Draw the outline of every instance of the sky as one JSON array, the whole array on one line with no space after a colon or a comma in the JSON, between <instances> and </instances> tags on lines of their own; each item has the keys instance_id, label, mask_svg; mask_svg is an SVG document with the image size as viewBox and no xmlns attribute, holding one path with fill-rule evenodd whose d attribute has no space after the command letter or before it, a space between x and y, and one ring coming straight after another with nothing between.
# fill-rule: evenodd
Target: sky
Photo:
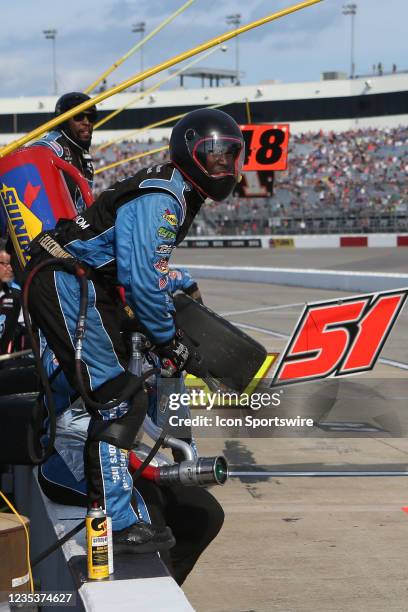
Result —
<instances>
[{"instance_id":1,"label":"sky","mask_svg":"<svg viewBox=\"0 0 408 612\"><path fill-rule=\"evenodd\" d=\"M53 95L52 41L44 39L43 30L53 28L57 30L55 45L58 93L84 89L112 64L126 53L139 40L140 34L132 33L132 25L144 20L147 34L183 4L185 0L54 0L1 0L0 75L0 97ZM343 5L352 1L358 6L355 21L355 56L356 74L371 74L374 66L381 62L385 73L395 64L398 70L408 70L407 44L408 0L325 0L317 4L258 28L239 37L238 48L242 85L271 80L286 82L319 80L322 71L338 71L350 73L351 37L351 17L342 14ZM296 4L298 0L195 0L192 5L143 47L143 63L145 68L154 66L232 28L226 23L225 16L239 13L243 25L286 7ZM202 66L236 70L236 41L229 41L227 53L216 52L202 62ZM119 83L140 72L141 58L139 50L108 78L108 86ZM187 87L200 87L199 79L186 79ZM145 82L147 87L168 74L163 73ZM166 87L175 87L179 81L173 80Z\"/></svg>"}]
</instances>

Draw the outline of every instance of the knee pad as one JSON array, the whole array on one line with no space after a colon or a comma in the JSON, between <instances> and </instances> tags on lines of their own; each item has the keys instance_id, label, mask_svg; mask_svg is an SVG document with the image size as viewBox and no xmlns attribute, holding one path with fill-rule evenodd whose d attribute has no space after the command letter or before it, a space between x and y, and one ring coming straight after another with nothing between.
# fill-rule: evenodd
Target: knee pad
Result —
<instances>
[{"instance_id":1,"label":"knee pad","mask_svg":"<svg viewBox=\"0 0 408 612\"><path fill-rule=\"evenodd\" d=\"M122 417L108 421L105 421L91 417L88 432L88 442L97 441L95 442L104 441L116 447L130 450L133 446L136 435L142 424L146 414L148 405L148 398L145 389L140 389L132 399L132 405L126 414Z\"/></svg>"}]
</instances>

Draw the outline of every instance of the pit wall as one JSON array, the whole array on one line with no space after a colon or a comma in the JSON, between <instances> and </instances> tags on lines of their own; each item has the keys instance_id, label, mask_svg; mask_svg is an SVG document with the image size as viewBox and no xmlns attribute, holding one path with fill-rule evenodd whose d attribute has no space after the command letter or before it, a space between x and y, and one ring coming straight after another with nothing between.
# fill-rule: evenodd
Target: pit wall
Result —
<instances>
[{"instance_id":1,"label":"pit wall","mask_svg":"<svg viewBox=\"0 0 408 612\"><path fill-rule=\"evenodd\" d=\"M186 238L179 247L186 248L309 248L313 249L324 248L334 248L361 247L365 248L400 247L408 247L408 234L388 234L375 233L367 234L289 235L264 235L242 236L218 235Z\"/></svg>"}]
</instances>

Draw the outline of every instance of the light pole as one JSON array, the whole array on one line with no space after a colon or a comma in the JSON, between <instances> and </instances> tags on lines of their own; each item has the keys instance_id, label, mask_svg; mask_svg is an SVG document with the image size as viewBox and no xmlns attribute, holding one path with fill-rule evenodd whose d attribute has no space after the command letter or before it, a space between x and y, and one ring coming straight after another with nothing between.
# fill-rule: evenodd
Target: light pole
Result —
<instances>
[{"instance_id":1,"label":"light pole","mask_svg":"<svg viewBox=\"0 0 408 612\"><path fill-rule=\"evenodd\" d=\"M143 39L145 31L145 26L146 26L145 22L138 22L132 26L132 32L136 33L140 33L140 42ZM142 74L143 70L143 44L140 48L140 71ZM144 89L144 85L142 81L140 85L140 90L143 91Z\"/></svg>"},{"instance_id":2,"label":"light pole","mask_svg":"<svg viewBox=\"0 0 408 612\"><path fill-rule=\"evenodd\" d=\"M235 50L236 52L236 86L240 85L239 68L239 36L236 36L235 40L236 44ZM241 20L241 14L226 15L226 21L227 25L232 25L236 27L240 26Z\"/></svg>"},{"instance_id":3,"label":"light pole","mask_svg":"<svg viewBox=\"0 0 408 612\"><path fill-rule=\"evenodd\" d=\"M48 29L43 31L44 36L48 40L52 40L52 56L53 72L54 94L56 95L58 92L57 80L56 67L56 44L55 42L57 33L57 29Z\"/></svg>"},{"instance_id":4,"label":"light pole","mask_svg":"<svg viewBox=\"0 0 408 612\"><path fill-rule=\"evenodd\" d=\"M354 47L354 20L357 10L357 6L354 2L343 6L343 11L342 11L344 15L351 15L351 37L350 48L351 46L350 53L350 77L353 79L355 75Z\"/></svg>"}]
</instances>

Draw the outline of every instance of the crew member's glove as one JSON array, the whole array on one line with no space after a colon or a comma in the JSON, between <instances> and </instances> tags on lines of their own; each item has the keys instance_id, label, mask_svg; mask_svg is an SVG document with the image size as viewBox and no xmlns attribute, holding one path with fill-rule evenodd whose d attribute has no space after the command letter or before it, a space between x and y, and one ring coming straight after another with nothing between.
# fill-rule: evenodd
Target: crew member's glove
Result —
<instances>
[{"instance_id":1,"label":"crew member's glove","mask_svg":"<svg viewBox=\"0 0 408 612\"><path fill-rule=\"evenodd\" d=\"M197 348L182 332L178 331L176 335L168 344L157 347L157 352L161 360L165 370L171 375L185 371L199 377L203 377L208 374L207 369Z\"/></svg>"},{"instance_id":2,"label":"crew member's glove","mask_svg":"<svg viewBox=\"0 0 408 612\"><path fill-rule=\"evenodd\" d=\"M170 376L178 372L182 372L185 368L190 356L187 347L175 338L174 337L168 344L157 347L157 351L162 362L163 368L167 371Z\"/></svg>"},{"instance_id":3,"label":"crew member's glove","mask_svg":"<svg viewBox=\"0 0 408 612\"><path fill-rule=\"evenodd\" d=\"M188 295L193 299L199 303L203 305L203 301L201 293L197 283L194 283L188 287L183 289L183 292Z\"/></svg>"}]
</instances>

